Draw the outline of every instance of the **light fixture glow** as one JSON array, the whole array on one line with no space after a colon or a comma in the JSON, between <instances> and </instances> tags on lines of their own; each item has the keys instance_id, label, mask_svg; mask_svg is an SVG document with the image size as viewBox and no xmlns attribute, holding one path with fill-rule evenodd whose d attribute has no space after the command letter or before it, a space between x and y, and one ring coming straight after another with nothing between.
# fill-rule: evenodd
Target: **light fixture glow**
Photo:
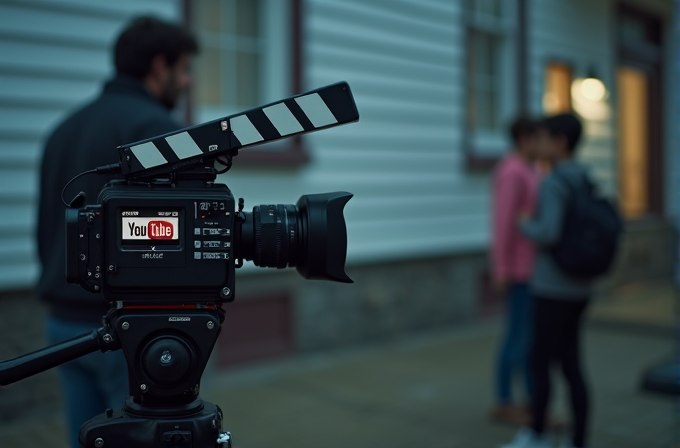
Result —
<instances>
[{"instance_id":1,"label":"light fixture glow","mask_svg":"<svg viewBox=\"0 0 680 448\"><path fill-rule=\"evenodd\" d=\"M581 93L585 99L592 101L600 101L605 98L606 92L605 86L602 81L596 78L590 78L582 79L580 85L580 89Z\"/></svg>"}]
</instances>

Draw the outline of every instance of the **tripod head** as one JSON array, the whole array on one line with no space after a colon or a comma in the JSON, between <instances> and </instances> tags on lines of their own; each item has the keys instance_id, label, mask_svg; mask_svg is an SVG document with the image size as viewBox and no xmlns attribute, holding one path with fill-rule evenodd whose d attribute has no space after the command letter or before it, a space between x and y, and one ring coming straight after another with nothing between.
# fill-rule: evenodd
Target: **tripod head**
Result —
<instances>
[{"instance_id":1,"label":"tripod head","mask_svg":"<svg viewBox=\"0 0 680 448\"><path fill-rule=\"evenodd\" d=\"M218 406L203 401L199 396L201 378L224 321L224 310L217 306L124 306L120 304L104 315L102 327L72 340L48 347L12 360L0 362L0 386L10 384L98 350L104 352L122 349L128 365L130 396L119 411L108 410L85 423L81 429L79 440L82 447L197 447L231 447L231 434L222 431L222 413Z\"/></svg>"}]
</instances>

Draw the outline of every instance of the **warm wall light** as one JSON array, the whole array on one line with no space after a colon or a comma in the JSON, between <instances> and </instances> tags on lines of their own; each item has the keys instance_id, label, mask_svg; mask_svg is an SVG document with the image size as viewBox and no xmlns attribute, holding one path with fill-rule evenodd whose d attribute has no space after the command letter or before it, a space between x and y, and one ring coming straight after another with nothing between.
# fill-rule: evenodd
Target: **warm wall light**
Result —
<instances>
[{"instance_id":1,"label":"warm wall light","mask_svg":"<svg viewBox=\"0 0 680 448\"><path fill-rule=\"evenodd\" d=\"M593 77L589 77L580 81L580 86L579 86L581 93L585 99L592 101L600 101L605 98L606 94L606 90L604 85L602 81L598 79Z\"/></svg>"},{"instance_id":2,"label":"warm wall light","mask_svg":"<svg viewBox=\"0 0 680 448\"><path fill-rule=\"evenodd\" d=\"M577 96L580 100L584 100L594 102L599 102L603 100L607 97L607 91L604 84L595 73L596 73L594 69L590 68L585 78L575 80L572 86L572 96Z\"/></svg>"},{"instance_id":3,"label":"warm wall light","mask_svg":"<svg viewBox=\"0 0 680 448\"><path fill-rule=\"evenodd\" d=\"M610 115L610 109L607 101L608 93L604 83L590 72L587 77L574 80L571 86L571 97L574 110L580 114L583 118L594 120L602 120L607 119Z\"/></svg>"}]
</instances>

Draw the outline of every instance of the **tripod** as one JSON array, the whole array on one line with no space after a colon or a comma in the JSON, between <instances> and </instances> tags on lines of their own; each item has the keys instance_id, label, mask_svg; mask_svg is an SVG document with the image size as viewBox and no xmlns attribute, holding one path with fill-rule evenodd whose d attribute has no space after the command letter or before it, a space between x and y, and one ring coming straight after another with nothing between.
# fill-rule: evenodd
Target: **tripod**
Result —
<instances>
[{"instance_id":1,"label":"tripod","mask_svg":"<svg viewBox=\"0 0 680 448\"><path fill-rule=\"evenodd\" d=\"M224 321L224 311L221 307L200 305L126 306L119 305L104 316L102 327L87 334L8 361L0 362L0 385L7 385L57 366L97 350L104 352L122 349L128 366L130 395L120 411L109 409L84 424L78 437L81 448L207 448L212 447L231 448L231 434L222 431L222 412L217 405L202 400L199 396L200 380Z\"/></svg>"}]
</instances>

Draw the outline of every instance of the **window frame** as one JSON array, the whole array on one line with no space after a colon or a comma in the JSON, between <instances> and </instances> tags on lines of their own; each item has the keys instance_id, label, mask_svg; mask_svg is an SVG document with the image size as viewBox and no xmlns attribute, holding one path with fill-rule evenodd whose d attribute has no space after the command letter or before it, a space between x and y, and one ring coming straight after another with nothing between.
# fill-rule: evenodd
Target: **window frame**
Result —
<instances>
[{"instance_id":1,"label":"window frame","mask_svg":"<svg viewBox=\"0 0 680 448\"><path fill-rule=\"evenodd\" d=\"M283 167L295 167L303 165L310 161L309 153L306 149L303 139L299 135L284 140L274 149L267 149L266 145L256 150L243 151L237 156L239 166ZM302 0L287 0L290 12L289 39L291 62L289 66L289 85L286 97L301 93L303 88L303 9ZM193 93L190 89L185 110L185 120L188 125L192 123L192 117L197 103ZM187 28L192 29L192 10L195 0L183 0L184 23Z\"/></svg>"},{"instance_id":2,"label":"window frame","mask_svg":"<svg viewBox=\"0 0 680 448\"><path fill-rule=\"evenodd\" d=\"M515 25L511 31L505 33L506 44L511 47L509 51L505 49L503 58L515 59L514 71L511 69L515 78L512 88L506 90L514 90L515 95L508 94L500 99L501 108L508 107L509 103L513 104L516 111L520 114L526 113L528 108L528 73L527 62L528 58L527 43L527 0L515 0L513 11L514 13ZM468 126L467 93L465 99L465 110L463 114L463 135L465 170L472 172L489 172L502 157L502 154L493 154L494 150L490 151L475 144L476 137ZM469 55L469 42L471 29L476 28L470 21L469 17L470 13L467 7L463 15L464 19L465 37L463 44L466 51L465 57L467 66ZM469 74L466 68L464 82L466 89L469 84ZM501 91L505 90L504 86Z\"/></svg>"}]
</instances>

